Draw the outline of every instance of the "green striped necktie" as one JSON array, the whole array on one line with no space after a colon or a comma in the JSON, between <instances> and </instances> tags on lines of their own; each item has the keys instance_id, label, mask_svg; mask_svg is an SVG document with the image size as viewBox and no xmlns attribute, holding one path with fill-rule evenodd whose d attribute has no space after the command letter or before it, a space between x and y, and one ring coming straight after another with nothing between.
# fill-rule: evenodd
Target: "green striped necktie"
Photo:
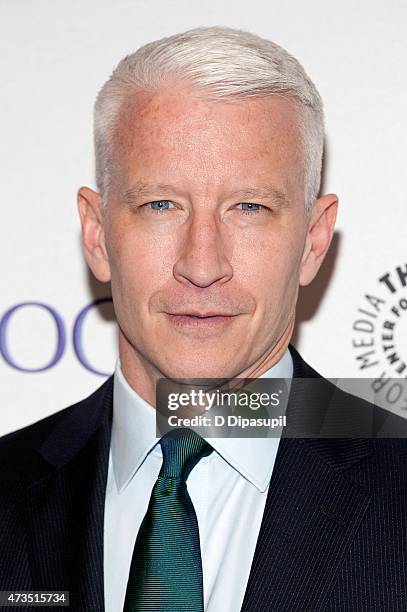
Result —
<instances>
[{"instance_id":1,"label":"green striped necktie","mask_svg":"<svg viewBox=\"0 0 407 612\"><path fill-rule=\"evenodd\" d=\"M186 481L191 471L203 456L210 454L213 449L203 438L190 429L178 429L170 432L161 438L160 443L163 455L163 463L152 492L148 508L137 537L132 558L123 612L203 612L203 587L202 564L197 517L187 489Z\"/></svg>"}]
</instances>

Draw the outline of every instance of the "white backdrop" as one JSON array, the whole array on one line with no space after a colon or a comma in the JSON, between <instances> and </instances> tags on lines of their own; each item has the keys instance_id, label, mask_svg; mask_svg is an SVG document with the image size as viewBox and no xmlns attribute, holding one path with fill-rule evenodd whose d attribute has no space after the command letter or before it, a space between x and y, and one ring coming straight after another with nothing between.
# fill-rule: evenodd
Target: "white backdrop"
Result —
<instances>
[{"instance_id":1,"label":"white backdrop","mask_svg":"<svg viewBox=\"0 0 407 612\"><path fill-rule=\"evenodd\" d=\"M0 435L42 418L89 394L105 380L87 368L112 373L116 357L116 335L111 306L90 310L79 319L75 342L72 333L80 312L97 298L108 297L108 287L91 282L81 253L79 223L76 210L76 191L81 184L93 185L92 108L96 93L121 58L145 42L200 25L223 25L242 28L277 41L302 62L324 98L328 136L323 190L340 194L339 218L332 251L317 280L301 293L294 343L313 366L326 376L407 376L402 364L407 347L406 239L406 173L407 45L406 41L407 5L403 0L344 0L340 3L323 0L250 0L189 0L71 0L67 2L48 0L0 1L1 89L1 221L0 364L1 410ZM384 321L394 324L387 326L388 338L382 339ZM383 301L365 299L366 293Z\"/></svg>"}]
</instances>

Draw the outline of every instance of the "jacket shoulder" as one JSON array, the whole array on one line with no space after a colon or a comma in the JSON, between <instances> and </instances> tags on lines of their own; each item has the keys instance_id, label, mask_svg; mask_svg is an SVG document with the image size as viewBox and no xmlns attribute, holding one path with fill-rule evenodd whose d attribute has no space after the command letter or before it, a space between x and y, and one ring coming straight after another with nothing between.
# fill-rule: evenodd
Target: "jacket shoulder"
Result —
<instances>
[{"instance_id":1,"label":"jacket shoulder","mask_svg":"<svg viewBox=\"0 0 407 612\"><path fill-rule=\"evenodd\" d=\"M107 391L112 387L114 377L110 377L97 389L87 397L73 404L35 422L0 437L0 462L3 466L5 461L9 461L13 458L22 456L26 450L39 446L48 436L61 422L73 417L76 414L81 413L91 406L100 404Z\"/></svg>"}]
</instances>

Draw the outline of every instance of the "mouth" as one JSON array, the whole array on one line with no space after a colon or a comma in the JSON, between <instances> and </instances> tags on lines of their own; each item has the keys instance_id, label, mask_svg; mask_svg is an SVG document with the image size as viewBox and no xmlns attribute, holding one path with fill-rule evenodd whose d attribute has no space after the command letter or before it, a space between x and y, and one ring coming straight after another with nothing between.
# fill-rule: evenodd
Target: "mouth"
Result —
<instances>
[{"instance_id":1,"label":"mouth","mask_svg":"<svg viewBox=\"0 0 407 612\"><path fill-rule=\"evenodd\" d=\"M232 322L238 315L218 313L166 313L167 316L174 325L180 328L189 328L197 330L213 329L216 330L226 326Z\"/></svg>"}]
</instances>

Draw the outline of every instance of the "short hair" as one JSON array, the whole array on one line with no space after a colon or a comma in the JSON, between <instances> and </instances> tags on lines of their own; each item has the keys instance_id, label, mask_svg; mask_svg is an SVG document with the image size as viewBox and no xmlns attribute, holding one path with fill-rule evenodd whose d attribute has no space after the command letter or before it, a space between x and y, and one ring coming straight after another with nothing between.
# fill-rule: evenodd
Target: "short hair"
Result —
<instances>
[{"instance_id":1,"label":"short hair","mask_svg":"<svg viewBox=\"0 0 407 612\"><path fill-rule=\"evenodd\" d=\"M96 173L97 188L101 194L103 205L107 203L110 184L115 136L122 102L129 94L139 91L155 91L174 81L186 81L192 88L201 90L206 99L218 100L260 98L277 95L293 98L298 101L298 116L304 160L305 206L308 213L320 189L322 159L324 140L324 121L322 100L315 86L299 62L282 47L271 41L242 30L216 26L197 28L146 44L120 61L110 77L100 90L95 103L94 126Z\"/></svg>"}]
</instances>

